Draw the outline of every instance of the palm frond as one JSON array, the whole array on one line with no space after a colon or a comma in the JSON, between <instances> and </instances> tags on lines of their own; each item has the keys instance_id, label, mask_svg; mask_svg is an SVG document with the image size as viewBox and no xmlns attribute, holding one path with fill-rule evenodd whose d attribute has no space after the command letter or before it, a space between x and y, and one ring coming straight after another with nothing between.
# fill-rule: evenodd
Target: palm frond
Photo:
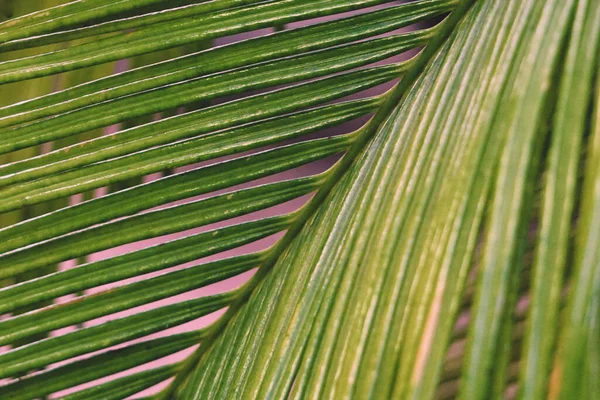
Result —
<instances>
[{"instance_id":1,"label":"palm frond","mask_svg":"<svg viewBox=\"0 0 600 400\"><path fill-rule=\"evenodd\" d=\"M0 97L10 101L0 108L0 211L4 228L0 229L0 347L0 398L32 399L51 395L69 399L118 399L149 393L156 399L309 398L479 399L518 396L525 398L594 398L600 366L600 168L600 4L593 0L419 0L401 4L385 0L229 0L161 2L154 0L55 2L40 4L34 12L0 22ZM274 32L214 47L206 41L274 26ZM144 55L132 70L108 75L117 60ZM98 260L87 258L94 253L135 244L137 249ZM359 120L359 128L328 136L319 132ZM35 86L33 95L11 101L8 90ZM251 274L246 282L223 291L213 285ZM383 95L371 90L402 78ZM66 205L68 197L87 192L81 203ZM118 132L101 135L103 128L121 123ZM332 163L306 172L306 166L333 159ZM74 259L80 264L67 270L56 265ZM144 184L143 176L174 170ZM108 186L110 192L96 198L89 193ZM67 73L68 84L57 85L58 73ZM298 21L305 26L280 29ZM423 24L443 16L440 24Z\"/></svg>"}]
</instances>

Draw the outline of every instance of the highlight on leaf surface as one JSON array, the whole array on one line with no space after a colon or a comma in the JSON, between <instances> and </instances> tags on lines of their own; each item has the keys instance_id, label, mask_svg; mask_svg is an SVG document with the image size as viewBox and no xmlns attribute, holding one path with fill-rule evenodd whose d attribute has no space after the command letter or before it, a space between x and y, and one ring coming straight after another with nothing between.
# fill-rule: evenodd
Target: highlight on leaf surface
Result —
<instances>
[{"instance_id":1,"label":"highlight on leaf surface","mask_svg":"<svg viewBox=\"0 0 600 400\"><path fill-rule=\"evenodd\" d=\"M179 1L139 0L30 0L0 2L0 398L126 399L284 399L325 398L382 399L595 398L600 390L600 3L593 0L327 0L243 0Z\"/></svg>"}]
</instances>

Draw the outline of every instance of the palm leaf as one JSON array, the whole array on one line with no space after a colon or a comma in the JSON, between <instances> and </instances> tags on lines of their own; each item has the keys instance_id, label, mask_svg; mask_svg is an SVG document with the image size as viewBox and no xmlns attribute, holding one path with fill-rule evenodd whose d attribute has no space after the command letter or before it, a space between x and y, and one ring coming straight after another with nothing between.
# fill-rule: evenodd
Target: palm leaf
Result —
<instances>
[{"instance_id":1,"label":"palm leaf","mask_svg":"<svg viewBox=\"0 0 600 400\"><path fill-rule=\"evenodd\" d=\"M146 55L155 62L49 93L43 91L0 108L0 152L6 161L0 168L0 212L10 215L27 207L44 207L36 217L12 222L0 231L0 315L1 398L30 399L41 397L119 399L148 392L155 398L399 398L496 398L518 394L523 398L593 398L598 391L600 312L600 144L600 4L592 0L521 1L416 0L405 4L382 0L229 0L164 2L155 0L76 0L0 22L0 80L2 93L69 73L131 57ZM275 26L273 33L193 52L183 46ZM66 207L65 198L109 186L113 192ZM137 249L100 260L86 259L93 253L135 244ZM364 125L347 133L322 136L317 132L359 120ZM224 290L212 285L253 272L238 288ZM12 157L47 143L56 143L53 152ZM400 63L385 60L424 46L417 56ZM398 78L402 79L384 94L363 93ZM175 173L142 184L142 176L179 168ZM54 270L57 264L76 258L83 262L75 268ZM88 134L121 123L121 131L102 136ZM338 161L308 173L305 166L333 158ZM427 28L422 24L440 16L444 21ZM307 25L283 30L285 24L304 21Z\"/></svg>"}]
</instances>

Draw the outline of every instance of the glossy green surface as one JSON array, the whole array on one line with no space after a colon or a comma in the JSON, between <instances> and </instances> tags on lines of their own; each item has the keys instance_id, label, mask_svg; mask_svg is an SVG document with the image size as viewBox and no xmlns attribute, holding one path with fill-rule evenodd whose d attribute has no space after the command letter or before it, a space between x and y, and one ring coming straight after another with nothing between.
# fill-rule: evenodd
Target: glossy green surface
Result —
<instances>
[{"instance_id":1,"label":"glossy green surface","mask_svg":"<svg viewBox=\"0 0 600 400\"><path fill-rule=\"evenodd\" d=\"M600 390L600 194L600 4L591 0L419 0L400 5L387 0L228 0L163 2L151 0L40 2L6 3L2 13L30 14L0 22L0 347L1 398L28 399L63 393L66 399L123 399L171 379L160 391L143 393L154 399L484 399L516 396L523 399L592 399ZM274 32L215 47L209 41L271 27ZM114 74L114 61L130 57L131 70ZM413 26L409 32L396 30L443 15L443 23ZM225 288L225 281L253 271L248 280ZM76 267L56 269L59 263L77 259ZM409 51L402 61L385 61ZM109 252L130 245L131 252ZM107 136L102 129L120 124ZM305 27L286 25L309 20ZM215 322L199 326L206 316Z\"/></svg>"}]
</instances>

